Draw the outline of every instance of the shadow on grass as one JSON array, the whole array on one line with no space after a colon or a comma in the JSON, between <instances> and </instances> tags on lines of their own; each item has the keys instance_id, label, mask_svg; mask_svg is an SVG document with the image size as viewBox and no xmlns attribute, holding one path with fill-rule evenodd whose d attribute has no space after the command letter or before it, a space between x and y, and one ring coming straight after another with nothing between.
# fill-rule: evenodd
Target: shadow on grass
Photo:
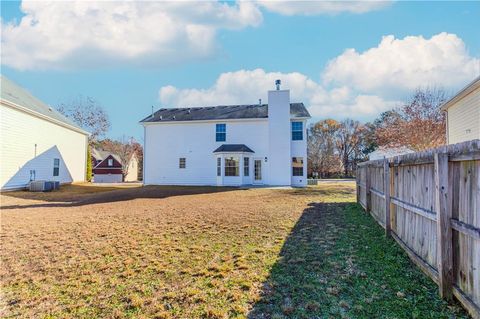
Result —
<instances>
[{"instance_id":1,"label":"shadow on grass","mask_svg":"<svg viewBox=\"0 0 480 319\"><path fill-rule=\"evenodd\" d=\"M296 224L281 250L278 260L272 268L269 277L263 285L261 299L254 304L248 318L252 319L287 318L436 318L468 317L458 305L450 306L438 297L438 290L435 284L410 262L407 255L391 240L385 238L383 229L368 215L363 212L357 204L339 203L311 203Z\"/></svg>"},{"instance_id":2,"label":"shadow on grass","mask_svg":"<svg viewBox=\"0 0 480 319\"><path fill-rule=\"evenodd\" d=\"M43 202L39 203L33 203L6 205L1 206L1 210L48 207L70 207L79 206L102 203L125 201L142 198L154 199L156 198L160 199L175 196L206 194L240 190L236 187L192 186L152 186L125 188L114 188L105 190L102 186L98 191L90 191L96 186L91 186L71 185L70 188L75 187L68 192L34 193L26 191L10 192L2 193L2 196L19 198L20 199L39 200ZM87 189L80 189L83 187Z\"/></svg>"}]
</instances>

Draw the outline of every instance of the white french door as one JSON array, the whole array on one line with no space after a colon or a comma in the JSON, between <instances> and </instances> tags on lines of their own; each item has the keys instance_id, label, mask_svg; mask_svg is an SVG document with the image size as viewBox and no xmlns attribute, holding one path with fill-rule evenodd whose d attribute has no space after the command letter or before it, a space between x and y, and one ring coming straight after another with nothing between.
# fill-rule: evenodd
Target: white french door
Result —
<instances>
[{"instance_id":1,"label":"white french door","mask_svg":"<svg viewBox=\"0 0 480 319\"><path fill-rule=\"evenodd\" d=\"M261 184L262 182L262 160L260 159L255 159L254 162L254 183L257 184Z\"/></svg>"}]
</instances>

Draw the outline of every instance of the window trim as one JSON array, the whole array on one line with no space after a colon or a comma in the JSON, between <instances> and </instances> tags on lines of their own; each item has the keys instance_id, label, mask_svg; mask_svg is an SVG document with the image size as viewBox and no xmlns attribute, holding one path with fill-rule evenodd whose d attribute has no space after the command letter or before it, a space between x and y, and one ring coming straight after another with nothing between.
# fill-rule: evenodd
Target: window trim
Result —
<instances>
[{"instance_id":1,"label":"window trim","mask_svg":"<svg viewBox=\"0 0 480 319\"><path fill-rule=\"evenodd\" d=\"M216 142L225 142L226 140L226 123L216 123L216 127L215 132L216 133L215 138Z\"/></svg>"},{"instance_id":2,"label":"window trim","mask_svg":"<svg viewBox=\"0 0 480 319\"><path fill-rule=\"evenodd\" d=\"M240 158L237 156L231 156L229 157L225 157L224 160L224 176L227 177L236 177L240 176ZM233 162L237 165L230 165L231 161L235 161ZM232 168L234 172L232 176Z\"/></svg>"},{"instance_id":3,"label":"window trim","mask_svg":"<svg viewBox=\"0 0 480 319\"><path fill-rule=\"evenodd\" d=\"M291 124L291 137L292 141L303 141L303 126L304 126L302 121L292 121ZM298 124L300 125L300 128L296 128L295 125ZM297 136L300 135L300 137Z\"/></svg>"},{"instance_id":4,"label":"window trim","mask_svg":"<svg viewBox=\"0 0 480 319\"><path fill-rule=\"evenodd\" d=\"M186 158L184 157L180 157L179 160L179 169L186 169Z\"/></svg>"},{"instance_id":5,"label":"window trim","mask_svg":"<svg viewBox=\"0 0 480 319\"><path fill-rule=\"evenodd\" d=\"M221 177L221 157L217 157L217 177Z\"/></svg>"},{"instance_id":6,"label":"window trim","mask_svg":"<svg viewBox=\"0 0 480 319\"><path fill-rule=\"evenodd\" d=\"M249 159L250 159L249 157L245 157L243 158L243 162L244 168L243 166L244 172L243 170L244 176L249 177L249 170L250 164L249 166L250 162Z\"/></svg>"},{"instance_id":7,"label":"window trim","mask_svg":"<svg viewBox=\"0 0 480 319\"><path fill-rule=\"evenodd\" d=\"M59 176L60 170L59 172L60 166L60 160L61 159L57 158L52 159L54 160L53 167L53 175L54 177Z\"/></svg>"},{"instance_id":8,"label":"window trim","mask_svg":"<svg viewBox=\"0 0 480 319\"><path fill-rule=\"evenodd\" d=\"M304 161L303 157L292 157L292 176L297 177L303 177L304 175ZM301 165L301 167L296 167L295 168L294 163L300 163ZM298 158L299 160L301 162L298 162ZM299 172L300 170L301 174Z\"/></svg>"}]
</instances>

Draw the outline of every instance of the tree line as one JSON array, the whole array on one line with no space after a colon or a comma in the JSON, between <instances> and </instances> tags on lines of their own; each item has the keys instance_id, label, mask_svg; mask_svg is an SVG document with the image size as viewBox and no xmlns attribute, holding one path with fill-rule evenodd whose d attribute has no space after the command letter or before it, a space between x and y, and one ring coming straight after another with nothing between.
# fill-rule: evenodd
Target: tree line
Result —
<instances>
[{"instance_id":1,"label":"tree line","mask_svg":"<svg viewBox=\"0 0 480 319\"><path fill-rule=\"evenodd\" d=\"M445 115L440 108L447 100L447 95L443 89L435 88L416 89L416 91L402 105L382 113L373 122L363 123L350 119L339 121L332 119L324 119L312 124L308 129L308 176L322 178L333 177L350 177L354 175L357 163L368 160L368 154L379 148L392 148L405 147L414 151L420 151L446 144L446 120Z\"/></svg>"}]
</instances>

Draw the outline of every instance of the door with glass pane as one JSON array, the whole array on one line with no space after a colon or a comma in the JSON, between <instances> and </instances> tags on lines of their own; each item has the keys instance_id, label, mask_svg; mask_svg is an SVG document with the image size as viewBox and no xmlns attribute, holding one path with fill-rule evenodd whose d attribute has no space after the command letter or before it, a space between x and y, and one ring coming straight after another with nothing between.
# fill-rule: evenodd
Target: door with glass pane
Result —
<instances>
[{"instance_id":1,"label":"door with glass pane","mask_svg":"<svg viewBox=\"0 0 480 319\"><path fill-rule=\"evenodd\" d=\"M255 159L254 162L254 183L261 183L262 181L262 160L258 159Z\"/></svg>"}]
</instances>

